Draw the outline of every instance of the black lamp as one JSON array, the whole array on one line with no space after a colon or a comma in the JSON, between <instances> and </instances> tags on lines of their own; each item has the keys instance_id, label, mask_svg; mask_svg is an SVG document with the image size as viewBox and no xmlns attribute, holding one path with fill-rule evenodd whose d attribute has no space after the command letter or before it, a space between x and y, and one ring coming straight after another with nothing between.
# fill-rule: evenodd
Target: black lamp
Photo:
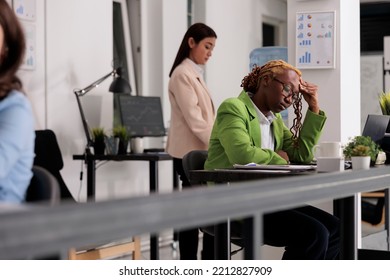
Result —
<instances>
[{"instance_id":1,"label":"black lamp","mask_svg":"<svg viewBox=\"0 0 390 280\"><path fill-rule=\"evenodd\" d=\"M109 88L110 92L121 94L131 94L131 88L129 84L122 76L122 70L123 69L119 68L112 70L112 71L83 89L74 89L74 93L76 97L78 106L82 120L83 126L87 141L86 152L89 153L89 149L93 144L93 142L85 115L80 101L80 97L85 96L88 92L97 87L110 76L115 77Z\"/></svg>"}]
</instances>

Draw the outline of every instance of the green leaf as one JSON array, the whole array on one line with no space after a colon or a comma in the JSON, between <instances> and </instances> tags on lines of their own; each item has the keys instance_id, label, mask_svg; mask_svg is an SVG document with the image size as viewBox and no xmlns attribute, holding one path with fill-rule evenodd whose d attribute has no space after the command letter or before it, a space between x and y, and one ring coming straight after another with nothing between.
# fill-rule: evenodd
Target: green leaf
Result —
<instances>
[{"instance_id":1,"label":"green leaf","mask_svg":"<svg viewBox=\"0 0 390 280\"><path fill-rule=\"evenodd\" d=\"M379 104L383 115L390 115L390 91L388 92L383 92L379 94Z\"/></svg>"},{"instance_id":2,"label":"green leaf","mask_svg":"<svg viewBox=\"0 0 390 280\"><path fill-rule=\"evenodd\" d=\"M343 152L346 158L350 158L353 156L363 156L368 155L370 156L372 161L376 161L376 158L380 150L381 150L378 144L377 144L368 136L356 136L344 147Z\"/></svg>"}]
</instances>

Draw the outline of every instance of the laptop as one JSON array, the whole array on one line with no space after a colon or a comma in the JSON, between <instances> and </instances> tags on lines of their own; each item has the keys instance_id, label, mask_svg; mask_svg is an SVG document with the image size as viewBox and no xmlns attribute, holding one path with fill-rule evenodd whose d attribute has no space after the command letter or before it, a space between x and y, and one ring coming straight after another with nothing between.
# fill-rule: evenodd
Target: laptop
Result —
<instances>
[{"instance_id":1,"label":"laptop","mask_svg":"<svg viewBox=\"0 0 390 280\"><path fill-rule=\"evenodd\" d=\"M375 142L385 151L390 151L390 116L386 115L380 115L368 114L366 122L362 134L364 136L370 136L374 142Z\"/></svg>"}]
</instances>

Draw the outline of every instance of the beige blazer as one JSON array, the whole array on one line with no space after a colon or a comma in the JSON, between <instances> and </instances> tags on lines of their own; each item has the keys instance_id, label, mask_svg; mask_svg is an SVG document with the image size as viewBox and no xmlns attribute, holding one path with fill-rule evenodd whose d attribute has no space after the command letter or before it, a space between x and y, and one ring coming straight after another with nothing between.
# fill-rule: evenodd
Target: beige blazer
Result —
<instances>
[{"instance_id":1,"label":"beige blazer","mask_svg":"<svg viewBox=\"0 0 390 280\"><path fill-rule=\"evenodd\" d=\"M189 59L187 57L180 65L176 67L170 78L168 86L169 98L171 106L171 117L166 150L170 155L177 158L181 158L190 151L195 150L207 150L212 129L214 123L215 115L213 103L207 87L201 75L196 70Z\"/></svg>"}]
</instances>

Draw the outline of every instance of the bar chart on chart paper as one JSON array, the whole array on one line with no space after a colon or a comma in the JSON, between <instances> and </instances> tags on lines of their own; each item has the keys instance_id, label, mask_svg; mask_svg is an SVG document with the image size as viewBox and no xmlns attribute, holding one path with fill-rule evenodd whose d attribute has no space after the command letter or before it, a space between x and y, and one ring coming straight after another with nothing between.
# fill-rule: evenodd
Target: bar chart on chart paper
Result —
<instances>
[{"instance_id":1,"label":"bar chart on chart paper","mask_svg":"<svg viewBox=\"0 0 390 280\"><path fill-rule=\"evenodd\" d=\"M296 22L296 66L299 68L334 68L335 64L335 40L334 36L335 28L335 12L312 12L310 13L297 13Z\"/></svg>"},{"instance_id":2,"label":"bar chart on chart paper","mask_svg":"<svg viewBox=\"0 0 390 280\"><path fill-rule=\"evenodd\" d=\"M311 62L311 53L307 51L297 60L299 60L299 64L310 64Z\"/></svg>"}]
</instances>

